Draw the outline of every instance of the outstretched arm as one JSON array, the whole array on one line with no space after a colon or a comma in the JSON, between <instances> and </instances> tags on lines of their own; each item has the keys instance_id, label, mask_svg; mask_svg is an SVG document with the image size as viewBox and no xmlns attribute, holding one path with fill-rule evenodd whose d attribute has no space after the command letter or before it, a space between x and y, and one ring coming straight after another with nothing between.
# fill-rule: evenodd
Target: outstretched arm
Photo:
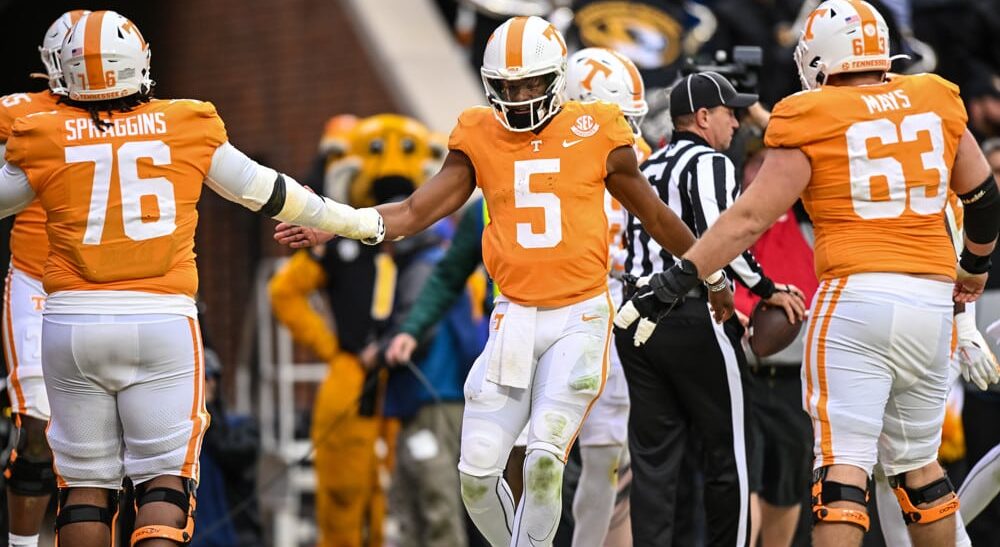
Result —
<instances>
[{"instance_id":1,"label":"outstretched arm","mask_svg":"<svg viewBox=\"0 0 1000 547\"><path fill-rule=\"evenodd\" d=\"M614 150L608 155L606 184L609 191L623 206L640 220L644 229L664 248L674 255L679 256L688 250L695 242L695 236L679 217L661 201L648 181L639 170L635 153L631 147L621 147Z\"/></svg>"},{"instance_id":2,"label":"outstretched arm","mask_svg":"<svg viewBox=\"0 0 1000 547\"><path fill-rule=\"evenodd\" d=\"M373 209L355 209L311 192L294 180L254 161L227 142L219 146L214 153L205 181L208 186L223 197L256 212L260 212L280 221L319 229L357 239L370 240L380 240L382 233L381 219Z\"/></svg>"},{"instance_id":3,"label":"outstretched arm","mask_svg":"<svg viewBox=\"0 0 1000 547\"><path fill-rule=\"evenodd\" d=\"M639 170L635 155L631 147L620 147L608 155L606 185L613 196L620 201L625 208L638 217L644 228L660 245L674 255L679 256L690 248L695 241L694 235L678 216L663 203L647 180ZM726 286L720 290L710 290L709 300L716 321L721 322L731 316L734 308L732 291ZM725 281L721 273L711 283L716 283Z\"/></svg>"},{"instance_id":4,"label":"outstretched arm","mask_svg":"<svg viewBox=\"0 0 1000 547\"><path fill-rule=\"evenodd\" d=\"M460 151L450 150L439 172L428 180L402 202L380 205L375 208L382 216L386 232L386 238L390 240L419 233L438 220L454 212L466 202L475 188L475 176L472 164L468 157Z\"/></svg>"},{"instance_id":5,"label":"outstretched arm","mask_svg":"<svg viewBox=\"0 0 1000 547\"><path fill-rule=\"evenodd\" d=\"M391 240L419 233L438 220L454 212L469 198L475 186L474 168L465 153L453 150L448 154L440 171L420 187L406 200L357 211L376 211L383 219L386 237ZM303 248L317 245L328 241L337 235L347 235L339 232L316 230L285 221L275 227L274 237L279 243L295 248Z\"/></svg>"},{"instance_id":6,"label":"outstretched arm","mask_svg":"<svg viewBox=\"0 0 1000 547\"><path fill-rule=\"evenodd\" d=\"M783 214L793 205L807 185L811 177L811 167L808 157L798 149L777 148L769 150L757 176L749 188L687 252L683 257L694 263L701 278L723 267L750 246Z\"/></svg>"}]
</instances>

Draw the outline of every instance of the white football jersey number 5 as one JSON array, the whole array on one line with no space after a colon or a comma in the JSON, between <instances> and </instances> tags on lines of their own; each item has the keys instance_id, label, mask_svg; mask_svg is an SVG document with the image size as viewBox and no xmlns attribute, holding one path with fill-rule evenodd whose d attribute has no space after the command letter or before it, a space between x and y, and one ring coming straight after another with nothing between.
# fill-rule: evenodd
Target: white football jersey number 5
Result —
<instances>
[{"instance_id":1,"label":"white football jersey number 5","mask_svg":"<svg viewBox=\"0 0 1000 547\"><path fill-rule=\"evenodd\" d=\"M150 158L154 165L165 165L171 162L170 149L163 141L148 141L128 142L120 146L117 152L117 162L122 208L124 234L135 242L169 235L175 231L176 207L173 184L165 177L139 178L136 165L140 158ZM96 245L101 243L106 220L111 184L111 167L116 155L111 144L96 144L82 146L66 147L65 152L66 163L92 162L95 166L86 228L83 239L83 244ZM151 196L155 198L159 215L155 220L143 219L142 200L143 196Z\"/></svg>"},{"instance_id":2,"label":"white football jersey number 5","mask_svg":"<svg viewBox=\"0 0 1000 547\"><path fill-rule=\"evenodd\" d=\"M949 171L944 159L944 140L940 117L931 111L904 117L898 127L895 123L885 118L855 123L846 131L853 210L863 219L895 218L901 216L907 208L920 215L939 213L944 209L949 178ZM933 170L937 172L936 180L927 180L927 174L911 174L909 189L902 164L893 157L870 158L867 146L868 139L878 139L884 144L916 141L923 130L929 133L932 149L921 154L922 167L927 171ZM887 182L889 197L885 200L872 200L872 179L876 177L884 178Z\"/></svg>"},{"instance_id":3,"label":"white football jersey number 5","mask_svg":"<svg viewBox=\"0 0 1000 547\"><path fill-rule=\"evenodd\" d=\"M550 248L554 247L562 241L561 213L561 202L556 194L541 192L531 192L530 187L530 179L533 174L560 173L560 159L535 159L514 162L514 206L519 209L530 208L542 208L544 212L544 230L541 234L534 232L530 222L520 222L516 224L516 238L519 245L527 249Z\"/></svg>"}]
</instances>

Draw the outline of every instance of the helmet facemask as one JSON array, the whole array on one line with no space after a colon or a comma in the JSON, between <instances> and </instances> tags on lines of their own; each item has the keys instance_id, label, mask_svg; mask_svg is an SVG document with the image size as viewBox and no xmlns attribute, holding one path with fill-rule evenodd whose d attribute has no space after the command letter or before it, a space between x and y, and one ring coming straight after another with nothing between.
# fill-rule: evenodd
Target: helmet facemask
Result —
<instances>
[{"instance_id":1,"label":"helmet facemask","mask_svg":"<svg viewBox=\"0 0 1000 547\"><path fill-rule=\"evenodd\" d=\"M45 68L51 92L60 95L67 95L67 91L63 77L60 55L61 55L61 48L47 48L39 46L40 57Z\"/></svg>"},{"instance_id":2,"label":"helmet facemask","mask_svg":"<svg viewBox=\"0 0 1000 547\"><path fill-rule=\"evenodd\" d=\"M63 75L61 56L62 44L66 36L72 27L81 17L90 13L88 10L73 10L63 14L52 23L47 30L39 47L40 58L46 70L46 74L32 74L32 77L42 77L48 80L49 89L52 93L66 96L68 92Z\"/></svg>"},{"instance_id":3,"label":"helmet facemask","mask_svg":"<svg viewBox=\"0 0 1000 547\"><path fill-rule=\"evenodd\" d=\"M645 113L641 115L626 115L625 118L629 126L632 130L633 135L637 138L642 137L642 133L641 126L645 118Z\"/></svg>"},{"instance_id":4,"label":"helmet facemask","mask_svg":"<svg viewBox=\"0 0 1000 547\"><path fill-rule=\"evenodd\" d=\"M494 111L494 115L507 129L517 132L530 131L536 129L558 112L562 104L562 92L565 85L564 71L554 70L549 72L515 79L496 77L487 74L483 71L482 78L487 97ZM517 85L533 85L528 81L537 78L543 79L538 84L540 94L527 99L517 100Z\"/></svg>"}]
</instances>

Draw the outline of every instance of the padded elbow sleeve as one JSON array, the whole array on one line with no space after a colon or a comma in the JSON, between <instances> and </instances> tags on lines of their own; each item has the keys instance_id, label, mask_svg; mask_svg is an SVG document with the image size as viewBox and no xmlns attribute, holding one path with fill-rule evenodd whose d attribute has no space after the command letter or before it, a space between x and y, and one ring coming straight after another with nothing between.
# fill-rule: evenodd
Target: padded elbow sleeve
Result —
<instances>
[{"instance_id":1,"label":"padded elbow sleeve","mask_svg":"<svg viewBox=\"0 0 1000 547\"><path fill-rule=\"evenodd\" d=\"M963 226L966 238L975 243L988 244L996 240L1000 227L1000 192L992 173L980 186L968 193L959 195L964 207L964 217Z\"/></svg>"},{"instance_id":2,"label":"padded elbow sleeve","mask_svg":"<svg viewBox=\"0 0 1000 547\"><path fill-rule=\"evenodd\" d=\"M267 214L276 211L271 217L283 222L315 228L349 238L360 240L364 243L373 245L381 242L386 232L381 215L373 208L357 209L313 193L293 180L279 175L265 208Z\"/></svg>"}]
</instances>

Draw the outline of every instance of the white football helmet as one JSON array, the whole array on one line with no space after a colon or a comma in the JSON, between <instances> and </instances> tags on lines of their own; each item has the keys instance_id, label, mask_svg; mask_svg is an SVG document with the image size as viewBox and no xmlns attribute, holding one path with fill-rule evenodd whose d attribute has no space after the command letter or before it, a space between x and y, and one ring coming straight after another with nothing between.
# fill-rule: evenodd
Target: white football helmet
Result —
<instances>
[{"instance_id":1,"label":"white football helmet","mask_svg":"<svg viewBox=\"0 0 1000 547\"><path fill-rule=\"evenodd\" d=\"M61 55L62 70L70 99L82 101L98 101L118 98L149 91L152 86L150 75L150 49L136 26L128 19L113 11L96 11L83 16L74 25L63 44Z\"/></svg>"},{"instance_id":2,"label":"white football helmet","mask_svg":"<svg viewBox=\"0 0 1000 547\"><path fill-rule=\"evenodd\" d=\"M864 0L828 0L819 5L808 17L794 53L794 57L802 84L805 89L814 89L823 84L830 75L849 72L878 71L888 71L891 64L888 26L882 15Z\"/></svg>"},{"instance_id":3,"label":"white football helmet","mask_svg":"<svg viewBox=\"0 0 1000 547\"><path fill-rule=\"evenodd\" d=\"M486 45L481 73L487 97L498 121L511 131L529 131L537 128L559 111L562 103L561 95L565 86L565 78L567 49L563 37L552 24L542 18L521 16L509 19L497 28L492 34ZM526 100L512 101L505 90L510 82L545 76L546 88L541 95Z\"/></svg>"},{"instance_id":4,"label":"white football helmet","mask_svg":"<svg viewBox=\"0 0 1000 547\"><path fill-rule=\"evenodd\" d=\"M46 32L39 50L42 62L45 67L50 90L54 93L60 95L66 95L67 91L62 76L60 53L62 44L66 35L75 23L84 15L89 14L90 10L73 10L63 14L51 24Z\"/></svg>"},{"instance_id":5,"label":"white football helmet","mask_svg":"<svg viewBox=\"0 0 1000 547\"><path fill-rule=\"evenodd\" d=\"M634 63L622 54L609 49L593 47L580 50L569 58L566 79L566 95L568 99L582 101L601 100L618 104L637 137L641 135L640 125L649 108L645 98L643 80Z\"/></svg>"}]
</instances>

